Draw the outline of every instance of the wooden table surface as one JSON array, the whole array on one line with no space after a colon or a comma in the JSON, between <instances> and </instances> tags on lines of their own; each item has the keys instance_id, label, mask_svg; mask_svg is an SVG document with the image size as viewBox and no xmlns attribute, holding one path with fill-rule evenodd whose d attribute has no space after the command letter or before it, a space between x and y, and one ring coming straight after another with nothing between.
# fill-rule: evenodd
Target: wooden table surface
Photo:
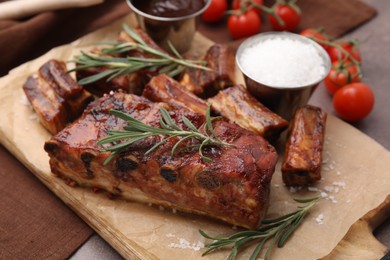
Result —
<instances>
[{"instance_id":1,"label":"wooden table surface","mask_svg":"<svg viewBox=\"0 0 390 260\"><path fill-rule=\"evenodd\" d=\"M376 100L374 110L367 119L353 125L357 128L368 135L389 150L390 146L390 92L388 89L388 70L390 67L390 55L387 54L390 44L390 37L389 33L390 29L390 1L376 0L364 0L370 5L374 7L378 10L378 16L369 22L344 37L348 39L355 38L359 39L362 43L361 48L363 59L363 67L364 81L370 85L374 91ZM72 257L71 260L86 259L121 259L123 258L98 235L94 234ZM334 113L332 108L331 99L322 86L315 91L309 103L322 107L329 113ZM375 232L376 238L390 248L390 217L386 222L381 225Z\"/></svg>"}]
</instances>

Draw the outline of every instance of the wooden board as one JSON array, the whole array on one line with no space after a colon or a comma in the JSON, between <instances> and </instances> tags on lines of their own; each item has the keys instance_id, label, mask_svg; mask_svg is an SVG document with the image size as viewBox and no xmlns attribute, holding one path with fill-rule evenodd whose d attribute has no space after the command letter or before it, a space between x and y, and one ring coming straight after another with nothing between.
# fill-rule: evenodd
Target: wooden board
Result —
<instances>
[{"instance_id":1,"label":"wooden board","mask_svg":"<svg viewBox=\"0 0 390 260\"><path fill-rule=\"evenodd\" d=\"M380 259L386 254L390 252L390 249L378 241L373 234L373 231L390 216L390 194L383 203L376 208L370 211L352 225L348 232L333 250L330 254L323 258L327 260L340 259L357 259L361 260Z\"/></svg>"},{"instance_id":2,"label":"wooden board","mask_svg":"<svg viewBox=\"0 0 390 260\"><path fill-rule=\"evenodd\" d=\"M26 166L47 186L79 215L122 255L126 258L153 259L200 259L203 249L200 244L206 242L197 231L201 229L212 235L226 235L235 232L230 225L206 218L193 215L177 213L136 203L119 200L109 200L103 193L95 194L88 189L79 187L73 188L51 174L47 155L43 149L43 143L51 137L34 117L34 112L25 104L26 100L21 87L27 76L34 72L50 58L68 60L82 49L88 49L97 42L115 39L123 21L132 24L134 21L130 16L86 37L71 44L54 49L41 57L17 68L8 75L0 79L0 114L0 135L2 144ZM358 249L368 257L380 258L385 250L383 246L368 249L360 244L350 240L360 234L364 239L371 234L373 223L381 222L388 212L389 204L388 198L390 183L387 164L390 160L390 153L370 138L357 130L334 117L329 116L326 133L326 141L324 151L323 179L314 188L320 190L326 195L310 213L301 226L283 249L274 250L272 256L276 259L294 258L299 259L316 259L324 257L331 253L330 257L350 255ZM290 190L283 186L280 171L280 159L271 184L271 205L268 212L269 216L281 215L294 210L297 205L291 201L293 197L313 196L318 194L307 190ZM202 52L212 43L198 34L191 49ZM228 254L229 250L219 250L204 259L224 259ZM253 245L243 252L241 256L247 259L253 249ZM320 214L325 218L318 221Z\"/></svg>"}]
</instances>

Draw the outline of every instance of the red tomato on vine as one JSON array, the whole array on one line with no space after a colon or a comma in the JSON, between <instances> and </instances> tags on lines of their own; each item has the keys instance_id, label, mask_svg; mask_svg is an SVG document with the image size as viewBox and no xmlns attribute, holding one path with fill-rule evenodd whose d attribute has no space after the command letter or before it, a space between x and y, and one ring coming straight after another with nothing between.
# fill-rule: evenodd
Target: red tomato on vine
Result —
<instances>
[{"instance_id":1,"label":"red tomato on vine","mask_svg":"<svg viewBox=\"0 0 390 260\"><path fill-rule=\"evenodd\" d=\"M375 100L374 95L370 87L363 83L353 83L345 86L336 92L333 98L333 106L337 114L343 119L350 122L355 122L360 120L367 116L373 109Z\"/></svg>"},{"instance_id":2,"label":"red tomato on vine","mask_svg":"<svg viewBox=\"0 0 390 260\"><path fill-rule=\"evenodd\" d=\"M300 11L298 7L294 5L286 4L281 4L277 3L273 6L273 10L274 14L269 14L268 18L274 30L281 31L294 31L300 23L301 17ZM275 15L279 17L280 21L275 17Z\"/></svg>"},{"instance_id":3,"label":"red tomato on vine","mask_svg":"<svg viewBox=\"0 0 390 260\"><path fill-rule=\"evenodd\" d=\"M334 46L329 46L329 47L327 51L332 62L335 61L342 60L351 60L350 56L351 57L357 62L361 62L361 55L360 50L358 46L358 43L351 41L339 41L334 43Z\"/></svg>"},{"instance_id":4,"label":"red tomato on vine","mask_svg":"<svg viewBox=\"0 0 390 260\"><path fill-rule=\"evenodd\" d=\"M260 32L261 22L261 20L259 16L256 12L256 11L252 9L245 12L241 14L233 14L229 16L227 23L229 32L232 37L236 39L241 38L248 37L252 35L256 34Z\"/></svg>"},{"instance_id":5,"label":"red tomato on vine","mask_svg":"<svg viewBox=\"0 0 390 260\"><path fill-rule=\"evenodd\" d=\"M324 79L324 83L327 90L333 96L339 89L348 84L361 81L361 76L360 69L357 65L350 62L341 62L337 61L332 64L332 67L326 78Z\"/></svg>"},{"instance_id":6,"label":"red tomato on vine","mask_svg":"<svg viewBox=\"0 0 390 260\"><path fill-rule=\"evenodd\" d=\"M207 9L202 13L201 17L204 21L212 23L212 22L216 22L222 19L222 18L224 14L227 10L228 8L228 4L226 0L211 0L211 2Z\"/></svg>"},{"instance_id":7,"label":"red tomato on vine","mask_svg":"<svg viewBox=\"0 0 390 260\"><path fill-rule=\"evenodd\" d=\"M264 6L263 5L263 0L233 0L232 4L232 8L233 10L237 10L243 8L244 8L246 11L254 9L259 16L261 12L261 9L256 7L256 5ZM255 4L252 4L253 3ZM242 6L243 5L245 6Z\"/></svg>"},{"instance_id":8,"label":"red tomato on vine","mask_svg":"<svg viewBox=\"0 0 390 260\"><path fill-rule=\"evenodd\" d=\"M326 51L327 50L329 46L327 43L331 42L330 41L327 35L324 33L319 29L308 28L300 32L300 35L307 37L313 40L323 47Z\"/></svg>"}]
</instances>

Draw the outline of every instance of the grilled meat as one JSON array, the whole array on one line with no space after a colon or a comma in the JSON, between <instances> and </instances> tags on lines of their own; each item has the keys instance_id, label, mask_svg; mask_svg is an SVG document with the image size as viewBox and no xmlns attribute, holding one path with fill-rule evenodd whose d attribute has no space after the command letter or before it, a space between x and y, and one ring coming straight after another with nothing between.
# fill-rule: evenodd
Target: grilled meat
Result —
<instances>
[{"instance_id":1,"label":"grilled meat","mask_svg":"<svg viewBox=\"0 0 390 260\"><path fill-rule=\"evenodd\" d=\"M165 75L160 75L153 78L145 87L143 94L146 98L156 102L165 102L178 107L183 107L200 114L205 114L207 106L207 102L211 104L214 111L223 116L230 121L237 124L243 128L254 132L270 140L274 140L288 127L288 122L276 114L271 111L260 103L241 85L236 85L221 91L215 96L205 101L199 98L190 92L173 79Z\"/></svg>"},{"instance_id":2,"label":"grilled meat","mask_svg":"<svg viewBox=\"0 0 390 260\"><path fill-rule=\"evenodd\" d=\"M102 95L111 91L116 91L120 89L128 93L140 95L142 92L144 86L151 78L158 73L156 71L146 70L141 70L134 72L119 76L108 82L108 76L89 84L84 85L85 89L97 96L101 97ZM77 80L80 80L97 74L105 71L109 68L103 67L93 67L75 71ZM166 52L158 46L140 27L132 28L148 46L161 52ZM120 54L120 57L156 58L155 56L138 50L132 50ZM121 31L118 37L118 42L134 42L134 39L129 36L125 31Z\"/></svg>"},{"instance_id":3,"label":"grilled meat","mask_svg":"<svg viewBox=\"0 0 390 260\"><path fill-rule=\"evenodd\" d=\"M288 122L276 114L271 111L259 102L248 92L246 88L241 85L236 85L221 91L215 96L207 101L212 104L212 108L226 118L244 128L252 131L270 140L274 140L278 138L281 132L287 128Z\"/></svg>"},{"instance_id":4,"label":"grilled meat","mask_svg":"<svg viewBox=\"0 0 390 260\"><path fill-rule=\"evenodd\" d=\"M48 131L54 134L60 131L69 123L81 115L87 104L93 100L93 97L80 86L75 81L67 72L66 66L64 62L55 60L50 60L39 68L38 73L28 77L23 87L25 93L32 105L41 122Z\"/></svg>"},{"instance_id":5,"label":"grilled meat","mask_svg":"<svg viewBox=\"0 0 390 260\"><path fill-rule=\"evenodd\" d=\"M163 102L168 103L175 106L188 109L195 113L201 114L205 114L207 107L207 103L190 92L173 79L163 74L152 78L150 82L146 85L144 89L143 96L155 102Z\"/></svg>"},{"instance_id":6,"label":"grilled meat","mask_svg":"<svg viewBox=\"0 0 390 260\"><path fill-rule=\"evenodd\" d=\"M288 138L285 149L285 155L282 167L282 177L286 185L291 186L299 186L311 184L321 179L321 175L322 153L324 140L326 120L327 114L318 107L307 105L306 106L298 109L295 113L290 126Z\"/></svg>"},{"instance_id":7,"label":"grilled meat","mask_svg":"<svg viewBox=\"0 0 390 260\"><path fill-rule=\"evenodd\" d=\"M160 52L168 54L165 50L160 47L146 32L139 27L133 27L132 29L136 32L145 43L150 47ZM138 50L132 50L124 54L126 56L143 57L147 57L151 58L155 57L153 55L142 52ZM122 30L119 35L118 37L118 41L121 42L135 42L135 41L126 31Z\"/></svg>"},{"instance_id":8,"label":"grilled meat","mask_svg":"<svg viewBox=\"0 0 390 260\"><path fill-rule=\"evenodd\" d=\"M215 95L218 91L234 84L235 72L235 64L234 57L226 45L216 44L209 48L204 58L207 63L207 67L211 70L204 70L192 68L187 68L179 81L184 86L191 92L199 96L206 98Z\"/></svg>"},{"instance_id":9,"label":"grilled meat","mask_svg":"<svg viewBox=\"0 0 390 260\"><path fill-rule=\"evenodd\" d=\"M191 92L199 96L208 97L216 94L217 91L233 84L235 69L235 65L234 58L232 54L225 45L216 44L210 47L204 58L210 70L206 70L194 68L187 68L181 76L180 83L186 87ZM101 96L105 93L109 93L111 90L116 91L120 89L128 93L137 94L141 94L144 86L152 77L158 75L158 68L153 70L145 69L119 76L107 83L108 76L101 79L95 82L83 85L86 89L97 96ZM109 68L103 67L92 67L84 69L76 70L76 77L78 81L105 71ZM160 47L140 28L136 27L134 30L148 46L160 52L170 55ZM136 49L117 54L122 57L155 58L155 55ZM119 35L118 42L133 42L135 41L127 32L123 31Z\"/></svg>"},{"instance_id":10,"label":"grilled meat","mask_svg":"<svg viewBox=\"0 0 390 260\"><path fill-rule=\"evenodd\" d=\"M202 150L205 155L212 158L212 162L203 162L197 149L190 146L194 141L189 140L182 142L176 153L172 157L171 149L178 142L179 138L172 138L146 156L145 152L163 136L145 139L134 144L106 165L102 164L111 153L101 151L102 148L95 143L105 136L108 129L121 129L126 122L111 115L108 110L115 109L123 111L149 125L158 126L160 118L159 108L163 107L167 109L176 123L184 128L181 119L183 115L190 119L196 127L202 129L205 119L204 115L182 107L174 107L166 103L155 103L141 97L120 92L110 95L106 95L88 106L81 118L60 132L45 143L45 150L49 153L51 170L57 175L74 181L81 185L101 188L130 200L161 205L183 211L205 215L222 220L235 225L253 229L259 225L265 214L268 206L270 183L277 159L276 151L264 138L221 119L213 121L214 131L220 139L234 146L209 147Z\"/></svg>"},{"instance_id":11,"label":"grilled meat","mask_svg":"<svg viewBox=\"0 0 390 260\"><path fill-rule=\"evenodd\" d=\"M103 96L105 93L109 93L111 91L115 91L122 90L128 93L138 94L138 95L142 93L143 87L149 80L151 76L145 72L146 73L140 73L134 72L134 73L122 75L115 78L110 81L106 81L108 77L105 77L92 83L86 84L82 86L91 93L99 97ZM103 67L92 67L76 71L76 77L78 81L85 78L95 75L105 71L109 68Z\"/></svg>"}]
</instances>

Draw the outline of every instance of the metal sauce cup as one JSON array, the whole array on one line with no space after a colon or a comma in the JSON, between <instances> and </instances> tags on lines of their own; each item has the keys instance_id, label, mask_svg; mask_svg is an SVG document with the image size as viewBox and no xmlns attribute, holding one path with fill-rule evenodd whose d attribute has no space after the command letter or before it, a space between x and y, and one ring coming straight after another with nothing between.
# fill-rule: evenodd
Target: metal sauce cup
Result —
<instances>
[{"instance_id":1,"label":"metal sauce cup","mask_svg":"<svg viewBox=\"0 0 390 260\"><path fill-rule=\"evenodd\" d=\"M183 53L190 49L193 38L197 28L197 19L207 8L211 2L211 0L205 0L205 4L203 8L196 12L189 15L177 17L161 17L148 14L138 9L133 4L133 0L127 0L127 3L131 9L131 10L135 12L138 23L143 30L160 46L165 50L170 51L168 41L181 53Z\"/></svg>"},{"instance_id":2,"label":"metal sauce cup","mask_svg":"<svg viewBox=\"0 0 390 260\"><path fill-rule=\"evenodd\" d=\"M308 38L297 34L285 32L268 32L258 34L247 39L241 43L236 53L236 62L244 77L245 83L249 92L250 92L263 104L273 111L287 120L291 119L296 109L301 106L306 105L311 95L320 82L326 77L331 67L331 62L329 57L325 50L320 45ZM323 60L323 64L325 68L325 73L314 82L308 85L287 86L273 86L265 84L248 76L241 64L241 59L243 51L255 43L260 43L268 39L277 37L286 38L297 40L313 46Z\"/></svg>"}]
</instances>

